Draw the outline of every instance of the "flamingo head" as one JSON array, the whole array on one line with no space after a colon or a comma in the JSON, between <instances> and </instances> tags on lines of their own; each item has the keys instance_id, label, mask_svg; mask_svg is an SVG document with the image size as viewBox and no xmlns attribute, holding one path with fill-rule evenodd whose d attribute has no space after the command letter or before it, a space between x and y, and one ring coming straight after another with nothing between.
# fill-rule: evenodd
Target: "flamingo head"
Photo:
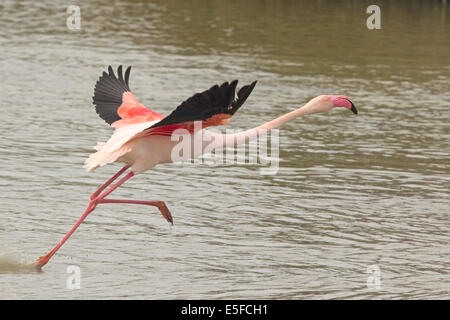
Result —
<instances>
[{"instance_id":1,"label":"flamingo head","mask_svg":"<svg viewBox=\"0 0 450 320\"><path fill-rule=\"evenodd\" d=\"M352 102L351 102L347 96L339 95L320 95L310 101L308 104L309 113L316 113L325 112L330 110L335 107L344 107L350 110L355 114L358 113L356 108Z\"/></svg>"},{"instance_id":2,"label":"flamingo head","mask_svg":"<svg viewBox=\"0 0 450 320\"><path fill-rule=\"evenodd\" d=\"M359 112L347 96L320 95L309 101L306 106L307 113L316 113L325 112L330 110L336 107L343 107L348 109L355 114Z\"/></svg>"},{"instance_id":3,"label":"flamingo head","mask_svg":"<svg viewBox=\"0 0 450 320\"><path fill-rule=\"evenodd\" d=\"M356 108L352 102L351 102L347 96L339 95L330 95L332 96L328 96L331 103L332 103L333 107L344 107L348 109L354 113L355 114L359 113L358 112Z\"/></svg>"}]
</instances>

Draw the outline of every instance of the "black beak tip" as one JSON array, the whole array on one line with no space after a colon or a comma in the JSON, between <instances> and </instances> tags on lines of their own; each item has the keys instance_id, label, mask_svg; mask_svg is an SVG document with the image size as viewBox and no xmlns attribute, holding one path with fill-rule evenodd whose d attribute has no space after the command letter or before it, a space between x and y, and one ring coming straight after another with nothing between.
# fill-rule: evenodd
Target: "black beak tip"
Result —
<instances>
[{"instance_id":1,"label":"black beak tip","mask_svg":"<svg viewBox=\"0 0 450 320\"><path fill-rule=\"evenodd\" d=\"M350 102L351 104L351 108L350 109L354 114L358 114L358 112L356 108L352 102Z\"/></svg>"}]
</instances>

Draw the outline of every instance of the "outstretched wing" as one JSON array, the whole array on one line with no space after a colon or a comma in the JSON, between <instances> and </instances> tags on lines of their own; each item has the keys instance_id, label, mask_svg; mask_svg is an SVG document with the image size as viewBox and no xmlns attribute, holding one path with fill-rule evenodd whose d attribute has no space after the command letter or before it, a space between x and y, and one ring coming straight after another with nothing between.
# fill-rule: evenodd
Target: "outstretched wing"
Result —
<instances>
[{"instance_id":1,"label":"outstretched wing","mask_svg":"<svg viewBox=\"0 0 450 320\"><path fill-rule=\"evenodd\" d=\"M226 82L220 86L216 85L205 91L194 95L185 101L180 105L170 114L157 123L146 129L146 134L157 135L169 135L175 130L179 128L184 128L192 132L194 121L202 121L202 127L221 125L228 124L229 120L244 103L254 88L257 81L243 87L239 90L236 98L235 92L238 81L235 80L230 83Z\"/></svg>"},{"instance_id":2,"label":"outstretched wing","mask_svg":"<svg viewBox=\"0 0 450 320\"><path fill-rule=\"evenodd\" d=\"M93 100L97 114L110 125L117 128L127 125L144 122L154 121L158 121L164 118L164 116L145 107L135 98L129 87L129 78L131 66L126 69L124 78L122 72L122 66L119 66L117 71L118 77L115 75L111 66L108 66L108 73L104 72L95 85Z\"/></svg>"}]
</instances>

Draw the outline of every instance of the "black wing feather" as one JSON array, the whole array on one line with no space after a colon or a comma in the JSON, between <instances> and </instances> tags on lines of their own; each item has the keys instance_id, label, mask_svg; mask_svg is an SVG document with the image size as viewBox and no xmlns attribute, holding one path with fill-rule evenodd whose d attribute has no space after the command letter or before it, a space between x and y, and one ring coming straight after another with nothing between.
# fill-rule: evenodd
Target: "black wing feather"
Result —
<instances>
[{"instance_id":1,"label":"black wing feather","mask_svg":"<svg viewBox=\"0 0 450 320\"><path fill-rule=\"evenodd\" d=\"M109 124L121 119L117 112L118 109L122 103L122 97L124 92L131 91L129 87L128 82L131 66L128 67L125 72L125 81L122 72L122 66L118 66L118 79L115 75L111 66L108 66L108 73L104 72L97 82L95 86L93 100L97 114Z\"/></svg>"},{"instance_id":2,"label":"black wing feather","mask_svg":"<svg viewBox=\"0 0 450 320\"><path fill-rule=\"evenodd\" d=\"M239 91L237 95L237 99L235 99L235 92L238 80L235 80L230 83L226 82L220 86L216 85L201 93L197 93L185 101L180 105L170 114L159 122L147 129L191 121L196 121L205 120L217 114L227 114L232 116L243 104L254 88L257 81L243 87Z\"/></svg>"}]
</instances>

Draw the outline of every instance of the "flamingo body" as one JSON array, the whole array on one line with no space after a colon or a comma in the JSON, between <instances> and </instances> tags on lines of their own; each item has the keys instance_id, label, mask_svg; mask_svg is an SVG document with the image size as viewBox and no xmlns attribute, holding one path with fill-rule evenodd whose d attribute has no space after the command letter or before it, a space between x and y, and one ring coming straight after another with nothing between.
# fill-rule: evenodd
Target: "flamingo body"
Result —
<instances>
[{"instance_id":1,"label":"flamingo body","mask_svg":"<svg viewBox=\"0 0 450 320\"><path fill-rule=\"evenodd\" d=\"M130 66L122 75L122 66L118 67L117 78L110 66L102 75L95 85L93 100L97 114L116 130L107 142L97 144L95 152L85 161L85 168L90 172L101 166L115 162L125 163L124 167L91 194L88 207L72 228L50 252L39 258L33 265L40 270L61 247L90 213L100 204L126 203L153 206L158 208L162 215L168 222L173 223L173 218L164 201L149 201L106 198L116 189L136 174L144 172L159 164L173 162L172 153L178 141L171 136L180 128L191 138L198 134L202 136L201 148L192 148L192 153L187 157L197 157L206 150L210 151L218 147L224 147L245 142L247 137L253 138L264 132L278 127L300 116L328 111L334 107L344 107L356 114L357 110L347 96L337 95L321 95L309 101L306 105L259 126L236 134L217 134L205 128L212 126L228 124L231 118L247 99L256 85L256 81L243 87L236 93L237 80L216 85L205 91L196 94L180 104L173 112L166 117L145 107L138 101L129 88ZM116 183L113 183L130 168L129 172ZM200 130L196 130L196 125L200 121Z\"/></svg>"}]
</instances>

